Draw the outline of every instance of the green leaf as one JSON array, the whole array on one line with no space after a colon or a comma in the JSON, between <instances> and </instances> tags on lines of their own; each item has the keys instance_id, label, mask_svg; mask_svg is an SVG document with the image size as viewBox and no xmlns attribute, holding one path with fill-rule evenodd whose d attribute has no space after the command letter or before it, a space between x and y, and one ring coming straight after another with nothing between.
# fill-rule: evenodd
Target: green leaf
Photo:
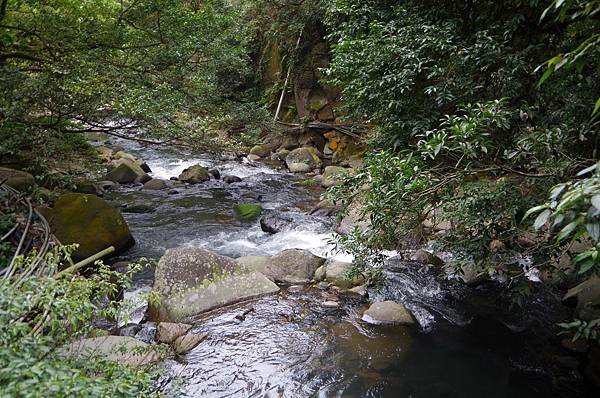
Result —
<instances>
[{"instance_id":1,"label":"green leaf","mask_svg":"<svg viewBox=\"0 0 600 398\"><path fill-rule=\"evenodd\" d=\"M538 212L544 209L547 209L549 205L545 204L543 205L536 206L528 210L525 214L523 218L523 221L533 214Z\"/></svg>"},{"instance_id":2,"label":"green leaf","mask_svg":"<svg viewBox=\"0 0 600 398\"><path fill-rule=\"evenodd\" d=\"M581 224L581 220L580 219L576 219L563 228L558 235L557 238L558 242L563 240L572 234L575 229Z\"/></svg>"},{"instance_id":3,"label":"green leaf","mask_svg":"<svg viewBox=\"0 0 600 398\"><path fill-rule=\"evenodd\" d=\"M552 213L549 209L546 209L538 215L538 216L534 222L534 227L537 231L538 230L544 225L545 225L549 218Z\"/></svg>"},{"instance_id":4,"label":"green leaf","mask_svg":"<svg viewBox=\"0 0 600 398\"><path fill-rule=\"evenodd\" d=\"M590 201L591 201L591 203L595 208L600 210L600 194L597 194L593 196Z\"/></svg>"}]
</instances>

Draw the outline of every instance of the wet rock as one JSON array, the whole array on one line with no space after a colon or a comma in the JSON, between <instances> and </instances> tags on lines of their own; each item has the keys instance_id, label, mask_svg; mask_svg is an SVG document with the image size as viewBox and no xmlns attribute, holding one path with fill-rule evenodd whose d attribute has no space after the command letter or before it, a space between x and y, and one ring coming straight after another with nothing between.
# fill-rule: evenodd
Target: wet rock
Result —
<instances>
[{"instance_id":1,"label":"wet rock","mask_svg":"<svg viewBox=\"0 0 600 398\"><path fill-rule=\"evenodd\" d=\"M366 297L368 294L368 292L365 286L363 285L359 286L357 286L350 289L347 291L362 297Z\"/></svg>"},{"instance_id":2,"label":"wet rock","mask_svg":"<svg viewBox=\"0 0 600 398\"><path fill-rule=\"evenodd\" d=\"M325 278L331 283L335 286L345 289L347 289L364 283L364 277L360 276L355 277L352 279L348 279L348 274L352 269L352 263L343 262L334 260L328 260L325 265L326 269L326 273Z\"/></svg>"},{"instance_id":3,"label":"wet rock","mask_svg":"<svg viewBox=\"0 0 600 398\"><path fill-rule=\"evenodd\" d=\"M123 295L122 305L118 317L118 325L121 326L127 324L140 324L144 319L148 308L147 295L151 292L151 288L145 285L144 287L134 290L125 291Z\"/></svg>"},{"instance_id":4,"label":"wet rock","mask_svg":"<svg viewBox=\"0 0 600 398\"><path fill-rule=\"evenodd\" d=\"M329 200L321 200L310 212L311 215L322 216L322 217L329 216L336 214L340 209L340 207L335 205Z\"/></svg>"},{"instance_id":5,"label":"wet rock","mask_svg":"<svg viewBox=\"0 0 600 398\"><path fill-rule=\"evenodd\" d=\"M168 179L171 181L179 181L178 177L175 177L173 176Z\"/></svg>"},{"instance_id":6,"label":"wet rock","mask_svg":"<svg viewBox=\"0 0 600 398\"><path fill-rule=\"evenodd\" d=\"M163 297L160 306L152 308L153 315L160 321L180 322L190 316L240 301L263 295L278 292L279 288L262 274L248 269L231 258L221 256L204 249L187 247L168 249L160 260L155 273L154 289Z\"/></svg>"},{"instance_id":7,"label":"wet rock","mask_svg":"<svg viewBox=\"0 0 600 398\"><path fill-rule=\"evenodd\" d=\"M142 176L147 174L137 165L133 163L122 163L107 174L104 178L104 180L113 181L113 182L126 184L127 183L131 183L135 181Z\"/></svg>"},{"instance_id":8,"label":"wet rock","mask_svg":"<svg viewBox=\"0 0 600 398\"><path fill-rule=\"evenodd\" d=\"M322 302L321 305L326 308L337 308L339 307L339 303L335 301L324 301L326 302Z\"/></svg>"},{"instance_id":9,"label":"wet rock","mask_svg":"<svg viewBox=\"0 0 600 398\"><path fill-rule=\"evenodd\" d=\"M177 338L173 343L173 347L174 351L178 354L182 354L190 351L203 341L207 336L207 334L203 333L196 334L192 333L188 333L184 335Z\"/></svg>"},{"instance_id":10,"label":"wet rock","mask_svg":"<svg viewBox=\"0 0 600 398\"><path fill-rule=\"evenodd\" d=\"M78 261L93 255L111 246L115 247L116 251L124 250L134 243L127 224L118 210L109 205L106 201L93 195L73 193L69 193L60 196L55 205L49 212L47 217L53 232L63 244L79 243L79 247L73 254L74 260Z\"/></svg>"},{"instance_id":11,"label":"wet rock","mask_svg":"<svg viewBox=\"0 0 600 398\"><path fill-rule=\"evenodd\" d=\"M303 147L295 149L288 154L286 158L286 164L291 172L297 173L298 172L302 172L304 173L309 172L316 168L320 168L322 166L322 162L319 157L316 149L312 147Z\"/></svg>"},{"instance_id":12,"label":"wet rock","mask_svg":"<svg viewBox=\"0 0 600 398\"><path fill-rule=\"evenodd\" d=\"M135 338L146 343L155 343L156 339L157 326L152 322L148 322L140 326L142 327L140 331L135 335Z\"/></svg>"},{"instance_id":13,"label":"wet rock","mask_svg":"<svg viewBox=\"0 0 600 398\"><path fill-rule=\"evenodd\" d=\"M250 155L254 155L259 157L260 158L268 158L271 153L271 146L269 145L263 144L261 145L257 145L252 148L251 149L249 153Z\"/></svg>"},{"instance_id":14,"label":"wet rock","mask_svg":"<svg viewBox=\"0 0 600 398\"><path fill-rule=\"evenodd\" d=\"M214 179L218 180L222 177L221 176L220 170L219 170L215 168L208 170L208 172Z\"/></svg>"},{"instance_id":15,"label":"wet rock","mask_svg":"<svg viewBox=\"0 0 600 398\"><path fill-rule=\"evenodd\" d=\"M305 289L305 287L301 285L292 285L287 288L287 291L290 293L300 293L304 291Z\"/></svg>"},{"instance_id":16,"label":"wet rock","mask_svg":"<svg viewBox=\"0 0 600 398\"><path fill-rule=\"evenodd\" d=\"M168 195L174 195L179 193L179 191L175 189L170 190L168 191Z\"/></svg>"},{"instance_id":17,"label":"wet rock","mask_svg":"<svg viewBox=\"0 0 600 398\"><path fill-rule=\"evenodd\" d=\"M153 179L146 173L144 173L136 178L134 182L137 183L145 184L145 183L150 181Z\"/></svg>"},{"instance_id":18,"label":"wet rock","mask_svg":"<svg viewBox=\"0 0 600 398\"><path fill-rule=\"evenodd\" d=\"M259 193L251 191L248 191L241 194L241 198L257 200L255 201L261 201L262 199L262 195L259 194Z\"/></svg>"},{"instance_id":19,"label":"wet rock","mask_svg":"<svg viewBox=\"0 0 600 398\"><path fill-rule=\"evenodd\" d=\"M132 325L128 325L124 327L122 327L119 331L119 335L121 336L134 337L142 328L142 326L138 324L134 324Z\"/></svg>"},{"instance_id":20,"label":"wet rock","mask_svg":"<svg viewBox=\"0 0 600 398\"><path fill-rule=\"evenodd\" d=\"M239 177L230 175L226 175L223 177L223 181L228 184L237 183L237 182L241 182L243 180Z\"/></svg>"},{"instance_id":21,"label":"wet rock","mask_svg":"<svg viewBox=\"0 0 600 398\"><path fill-rule=\"evenodd\" d=\"M259 156L254 154L250 154L246 157L249 161L254 162L259 160L262 158Z\"/></svg>"},{"instance_id":22,"label":"wet rock","mask_svg":"<svg viewBox=\"0 0 600 398\"><path fill-rule=\"evenodd\" d=\"M418 249L413 256L413 260L425 265L432 265L440 268L444 266L444 261L439 258L432 253L422 249Z\"/></svg>"},{"instance_id":23,"label":"wet rock","mask_svg":"<svg viewBox=\"0 0 600 398\"><path fill-rule=\"evenodd\" d=\"M411 325L415 323L414 319L408 310L401 304L391 301L375 302L363 313L362 320L368 323L377 325L386 324L398 324Z\"/></svg>"},{"instance_id":24,"label":"wet rock","mask_svg":"<svg viewBox=\"0 0 600 398\"><path fill-rule=\"evenodd\" d=\"M325 259L317 256L306 250L296 249L287 249L271 257L270 263L265 271L265 275L271 279L277 282L297 284L309 283L313 278L316 269L323 265Z\"/></svg>"},{"instance_id":25,"label":"wet rock","mask_svg":"<svg viewBox=\"0 0 600 398\"><path fill-rule=\"evenodd\" d=\"M112 156L116 159L125 159L134 162L136 161L136 158L132 155L126 152L122 151L118 151Z\"/></svg>"},{"instance_id":26,"label":"wet rock","mask_svg":"<svg viewBox=\"0 0 600 398\"><path fill-rule=\"evenodd\" d=\"M261 230L267 233L274 234L280 232L293 222L293 220L282 215L278 213L271 212L261 217L260 222Z\"/></svg>"},{"instance_id":27,"label":"wet rock","mask_svg":"<svg viewBox=\"0 0 600 398\"><path fill-rule=\"evenodd\" d=\"M210 180L210 175L205 167L199 165L195 165L186 169L179 175L178 180L188 183L192 184L196 184L208 181Z\"/></svg>"},{"instance_id":28,"label":"wet rock","mask_svg":"<svg viewBox=\"0 0 600 398\"><path fill-rule=\"evenodd\" d=\"M235 206L234 210L237 216L242 220L249 221L254 220L259 217L262 212L262 208L260 205L249 203L243 203Z\"/></svg>"},{"instance_id":29,"label":"wet rock","mask_svg":"<svg viewBox=\"0 0 600 398\"><path fill-rule=\"evenodd\" d=\"M157 326L156 337L157 341L163 343L169 344L173 343L176 339L186 334L192 327L192 325L182 323L160 322Z\"/></svg>"},{"instance_id":30,"label":"wet rock","mask_svg":"<svg viewBox=\"0 0 600 398\"><path fill-rule=\"evenodd\" d=\"M8 186L19 191L28 191L34 188L36 184L35 179L31 174L23 171L2 167L0 167L0 182L6 180L4 183Z\"/></svg>"},{"instance_id":31,"label":"wet rock","mask_svg":"<svg viewBox=\"0 0 600 398\"><path fill-rule=\"evenodd\" d=\"M105 191L112 190L116 189L118 187L118 183L111 181L99 181L97 184L99 187Z\"/></svg>"},{"instance_id":32,"label":"wet rock","mask_svg":"<svg viewBox=\"0 0 600 398\"><path fill-rule=\"evenodd\" d=\"M166 181L159 179L151 179L151 180L145 183L144 182L143 189L146 190L162 190L168 188L168 185Z\"/></svg>"},{"instance_id":33,"label":"wet rock","mask_svg":"<svg viewBox=\"0 0 600 398\"><path fill-rule=\"evenodd\" d=\"M143 171L147 173L151 173L152 171L148 164L146 162L139 160L135 162Z\"/></svg>"},{"instance_id":34,"label":"wet rock","mask_svg":"<svg viewBox=\"0 0 600 398\"><path fill-rule=\"evenodd\" d=\"M321 181L321 185L325 188L328 188L337 185L341 185L343 177L354 173L355 170L337 166L327 166L323 173L323 177Z\"/></svg>"},{"instance_id":35,"label":"wet rock","mask_svg":"<svg viewBox=\"0 0 600 398\"><path fill-rule=\"evenodd\" d=\"M131 337L121 336L105 336L83 339L72 343L62 348L61 353L66 356L79 358L83 359L88 358L92 358L98 355L107 360L136 367L150 365L158 362L163 358L155 346L150 345Z\"/></svg>"}]
</instances>

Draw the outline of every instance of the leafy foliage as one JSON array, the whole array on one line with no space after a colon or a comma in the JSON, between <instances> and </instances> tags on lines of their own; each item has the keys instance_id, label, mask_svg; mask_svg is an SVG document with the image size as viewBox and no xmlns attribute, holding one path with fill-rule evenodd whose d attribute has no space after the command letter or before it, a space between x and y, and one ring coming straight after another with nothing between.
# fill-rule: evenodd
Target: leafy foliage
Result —
<instances>
[{"instance_id":1,"label":"leafy foliage","mask_svg":"<svg viewBox=\"0 0 600 398\"><path fill-rule=\"evenodd\" d=\"M129 286L135 267L125 274L111 271L108 267L97 263L98 272L87 278L72 275L65 277L31 275L28 271L37 253L33 252L28 257L19 256L16 275L10 280L4 279L0 280L0 384L2 388L1 397L40 397L44 396L65 397L75 396L96 397L135 397L153 394L153 373L143 369L134 369L98 358L92 361L66 357L60 353L60 347L79 338L87 336L92 330L92 320L98 317L114 318L119 312L118 303L107 301L105 297L113 297L121 287ZM47 275L54 275L59 266L69 257L72 247L55 247L44 259Z\"/></svg>"}]
</instances>

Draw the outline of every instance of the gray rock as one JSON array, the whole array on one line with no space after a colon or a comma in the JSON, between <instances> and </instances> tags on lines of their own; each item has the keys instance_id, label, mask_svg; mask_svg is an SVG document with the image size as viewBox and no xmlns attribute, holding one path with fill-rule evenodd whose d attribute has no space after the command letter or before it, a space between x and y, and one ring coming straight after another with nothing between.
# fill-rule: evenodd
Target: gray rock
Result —
<instances>
[{"instance_id":1,"label":"gray rock","mask_svg":"<svg viewBox=\"0 0 600 398\"><path fill-rule=\"evenodd\" d=\"M223 181L228 184L240 182L243 180L239 177L230 175L226 175L223 177Z\"/></svg>"},{"instance_id":2,"label":"gray rock","mask_svg":"<svg viewBox=\"0 0 600 398\"><path fill-rule=\"evenodd\" d=\"M156 340L156 334L157 328L155 324L151 322L143 324L141 329L135 336L135 338L146 343L154 343Z\"/></svg>"},{"instance_id":3,"label":"gray rock","mask_svg":"<svg viewBox=\"0 0 600 398\"><path fill-rule=\"evenodd\" d=\"M210 175L205 167L199 165L195 165L186 169L179 175L178 180L192 184L196 184L208 181L210 180Z\"/></svg>"},{"instance_id":4,"label":"gray rock","mask_svg":"<svg viewBox=\"0 0 600 398\"><path fill-rule=\"evenodd\" d=\"M336 214L340 209L340 207L334 204L328 200L321 200L310 212L311 215L322 216L330 216Z\"/></svg>"},{"instance_id":5,"label":"gray rock","mask_svg":"<svg viewBox=\"0 0 600 398\"><path fill-rule=\"evenodd\" d=\"M243 266L250 270L262 273L264 275L267 271L267 267L269 266L271 257L269 256L242 256L244 257L237 258L236 261Z\"/></svg>"},{"instance_id":6,"label":"gray rock","mask_svg":"<svg viewBox=\"0 0 600 398\"><path fill-rule=\"evenodd\" d=\"M30 190L36 186L35 178L29 173L4 167L0 167L0 181L6 180L4 183L14 189L21 191L26 191Z\"/></svg>"},{"instance_id":7,"label":"gray rock","mask_svg":"<svg viewBox=\"0 0 600 398\"><path fill-rule=\"evenodd\" d=\"M411 325L415 323L415 322L411 314L404 305L391 301L375 302L363 313L362 320L368 323L377 325L386 324L398 324Z\"/></svg>"},{"instance_id":8,"label":"gray rock","mask_svg":"<svg viewBox=\"0 0 600 398\"><path fill-rule=\"evenodd\" d=\"M178 323L164 322L160 322L157 326L156 337L157 341L163 343L170 344L174 342L177 338L186 334L193 326L189 324Z\"/></svg>"},{"instance_id":9,"label":"gray rock","mask_svg":"<svg viewBox=\"0 0 600 398\"><path fill-rule=\"evenodd\" d=\"M112 190L118 187L118 183L111 181L100 181L96 184L105 191Z\"/></svg>"},{"instance_id":10,"label":"gray rock","mask_svg":"<svg viewBox=\"0 0 600 398\"><path fill-rule=\"evenodd\" d=\"M192 333L188 333L184 335L177 338L173 343L173 347L174 351L178 354L182 354L190 351L194 348L207 337L207 334L203 333L196 334Z\"/></svg>"},{"instance_id":11,"label":"gray rock","mask_svg":"<svg viewBox=\"0 0 600 398\"><path fill-rule=\"evenodd\" d=\"M168 188L168 185L166 181L159 179L151 179L151 180L145 183L144 182L143 189L146 190L162 190Z\"/></svg>"},{"instance_id":12,"label":"gray rock","mask_svg":"<svg viewBox=\"0 0 600 398\"><path fill-rule=\"evenodd\" d=\"M214 179L219 180L221 178L221 174L219 170L215 168L208 170L208 172Z\"/></svg>"},{"instance_id":13,"label":"gray rock","mask_svg":"<svg viewBox=\"0 0 600 398\"><path fill-rule=\"evenodd\" d=\"M138 164L143 171L147 173L151 173L152 171L148 164L146 162L139 160L135 163Z\"/></svg>"},{"instance_id":14,"label":"gray rock","mask_svg":"<svg viewBox=\"0 0 600 398\"><path fill-rule=\"evenodd\" d=\"M75 187L74 192L94 195L99 196L103 196L104 190L97 184L91 181L85 180L81 180L76 182L75 183Z\"/></svg>"},{"instance_id":15,"label":"gray rock","mask_svg":"<svg viewBox=\"0 0 600 398\"><path fill-rule=\"evenodd\" d=\"M324 280L325 278L326 273L326 269L325 266L320 266L315 272L313 278L314 281L316 282L320 282Z\"/></svg>"},{"instance_id":16,"label":"gray rock","mask_svg":"<svg viewBox=\"0 0 600 398\"><path fill-rule=\"evenodd\" d=\"M150 345L131 337L121 336L106 336L83 339L72 343L64 347L59 351L65 356L81 358L92 358L99 355L105 359L134 367L151 365L160 361L163 358L155 346Z\"/></svg>"},{"instance_id":17,"label":"gray rock","mask_svg":"<svg viewBox=\"0 0 600 398\"><path fill-rule=\"evenodd\" d=\"M136 178L134 182L144 184L152 180L152 176L151 178L147 173L144 173Z\"/></svg>"},{"instance_id":18,"label":"gray rock","mask_svg":"<svg viewBox=\"0 0 600 398\"><path fill-rule=\"evenodd\" d=\"M296 249L287 249L271 257L270 262L265 271L265 275L274 281L286 283L297 284L309 283L313 278L315 271L324 263L325 259L317 256L306 250Z\"/></svg>"},{"instance_id":19,"label":"gray rock","mask_svg":"<svg viewBox=\"0 0 600 398\"><path fill-rule=\"evenodd\" d=\"M352 269L352 263L343 262L334 260L328 260L325 266L326 268L326 273L325 278L335 286L345 289L347 289L364 283L364 279L362 276L358 276L352 279L348 279L347 275Z\"/></svg>"},{"instance_id":20,"label":"gray rock","mask_svg":"<svg viewBox=\"0 0 600 398\"><path fill-rule=\"evenodd\" d=\"M322 166L322 162L318 155L318 151L312 147L304 147L295 149L288 154L285 160L289 170L294 173L299 172L309 172Z\"/></svg>"},{"instance_id":21,"label":"gray rock","mask_svg":"<svg viewBox=\"0 0 600 398\"><path fill-rule=\"evenodd\" d=\"M293 221L292 219L284 217L281 213L270 212L260 218L260 224L262 231L272 234L278 233L283 230L286 226L290 225Z\"/></svg>"},{"instance_id":22,"label":"gray rock","mask_svg":"<svg viewBox=\"0 0 600 398\"><path fill-rule=\"evenodd\" d=\"M121 336L134 337L142 328L142 326L138 324L134 324L132 325L128 325L124 327L122 327L119 331L119 335Z\"/></svg>"},{"instance_id":23,"label":"gray rock","mask_svg":"<svg viewBox=\"0 0 600 398\"><path fill-rule=\"evenodd\" d=\"M322 302L321 305L326 308L337 308L339 307L339 303L335 301L324 301L326 302Z\"/></svg>"},{"instance_id":24,"label":"gray rock","mask_svg":"<svg viewBox=\"0 0 600 398\"><path fill-rule=\"evenodd\" d=\"M154 289L162 295L161 306L152 309L156 319L163 321L180 322L190 316L230 304L263 295L278 292L279 288L262 274L248 269L231 258L221 256L204 249L187 247L168 249L160 260L155 273Z\"/></svg>"},{"instance_id":25,"label":"gray rock","mask_svg":"<svg viewBox=\"0 0 600 398\"><path fill-rule=\"evenodd\" d=\"M576 314L581 317L587 313L591 313L594 311L586 311L587 308L600 308L600 277L595 274L593 276L574 287L568 290L562 300L565 302L573 298L576 299Z\"/></svg>"},{"instance_id":26,"label":"gray rock","mask_svg":"<svg viewBox=\"0 0 600 398\"><path fill-rule=\"evenodd\" d=\"M253 154L249 154L248 156L247 154L247 159L252 162L254 162L260 160L261 158L260 156Z\"/></svg>"}]
</instances>

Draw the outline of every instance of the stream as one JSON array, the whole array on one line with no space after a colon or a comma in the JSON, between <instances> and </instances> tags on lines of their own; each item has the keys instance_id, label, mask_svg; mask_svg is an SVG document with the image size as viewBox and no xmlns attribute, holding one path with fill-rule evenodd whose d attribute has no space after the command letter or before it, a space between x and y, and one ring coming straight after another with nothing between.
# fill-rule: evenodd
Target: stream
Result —
<instances>
[{"instance_id":1,"label":"stream","mask_svg":"<svg viewBox=\"0 0 600 398\"><path fill-rule=\"evenodd\" d=\"M388 261L385 272L387 282L384 288L369 291L371 301L391 299L404 303L414 314L420 327L368 325L359 319L368 302L356 296L347 296L316 288L283 289L280 294L260 298L198 316L193 322L195 330L208 334L207 339L189 353L165 361L167 372L162 387L181 397L514 397L569 396L583 393L568 383L555 383L548 361L549 342L554 332L551 327L562 316L557 299L548 291L533 299L526 309L508 311L508 300L492 287L472 289L446 281L431 270L421 270L419 266L397 256ZM168 191L141 191L138 186L125 186L106 194L106 199L119 205L136 240L136 245L119 258L123 260L136 260L140 257L158 259L167 248L196 245L230 257L273 254L289 248L307 249L320 256L333 257L332 248L328 243L335 225L335 218L311 216L308 211L319 199L320 189L297 184L303 178L271 165L253 164L235 159L223 159L210 155L194 155L170 148L148 147L132 142L119 141L126 151L147 162L154 178L169 179L193 164L219 169L222 175L232 175L242 178L241 182L228 184L218 180ZM293 221L287 229L273 235L263 232L258 222L243 222L235 219L232 209L236 203L258 200L263 208L282 212ZM147 269L138 276L135 287L148 289L152 282L152 269ZM323 301L340 300L337 309L324 306ZM350 260L348 256L337 254L340 259ZM244 320L238 315L248 312Z\"/></svg>"}]
</instances>

